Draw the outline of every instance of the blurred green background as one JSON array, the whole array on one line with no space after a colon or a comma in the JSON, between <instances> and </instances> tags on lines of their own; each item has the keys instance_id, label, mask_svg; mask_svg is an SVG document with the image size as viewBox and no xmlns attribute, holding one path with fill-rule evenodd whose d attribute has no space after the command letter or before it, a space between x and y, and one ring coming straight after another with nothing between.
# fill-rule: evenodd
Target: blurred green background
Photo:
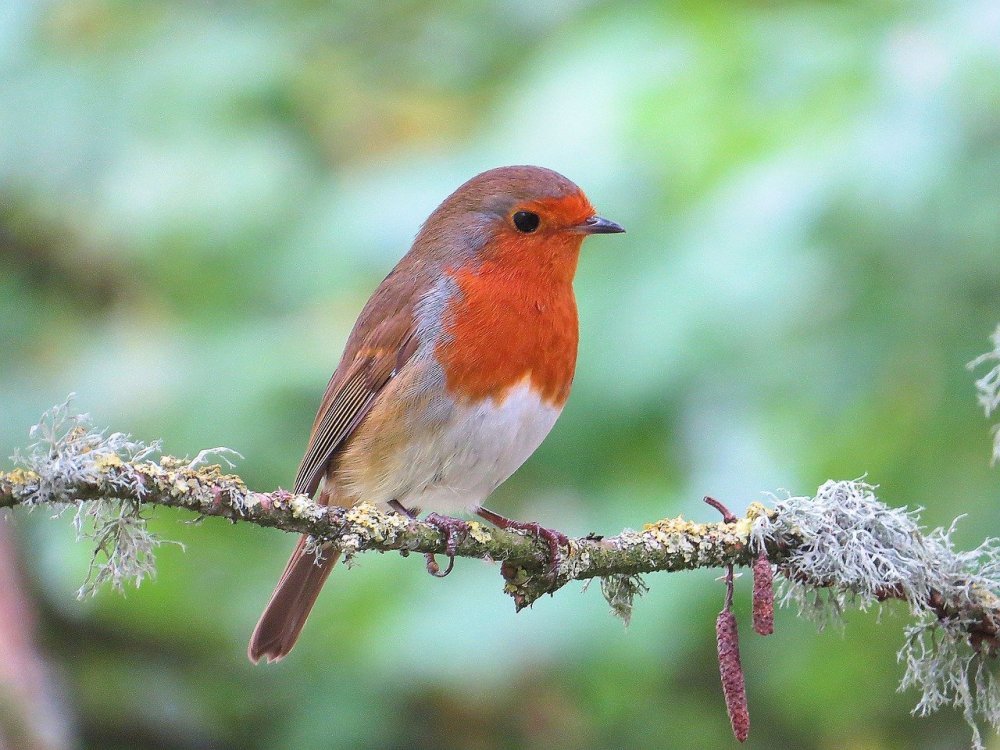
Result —
<instances>
[{"instance_id":1,"label":"blurred green background","mask_svg":"<svg viewBox=\"0 0 1000 750\"><path fill-rule=\"evenodd\" d=\"M184 3L6 0L0 20L0 456L27 444L27 428L70 391L99 424L163 442L177 456L224 444L245 455L236 470L257 490L290 485L319 399L359 309L437 203L470 175L501 164L534 163L560 170L583 187L599 211L629 228L626 236L586 244L577 280L582 338L576 387L562 418L541 449L491 501L496 510L577 533L616 531L667 515L714 518L699 498L712 493L739 510L771 489L810 495L824 479L868 476L888 503L924 507L931 526L967 513L956 538L967 548L1000 528L1000 475L988 469L989 434L964 363L985 349L1000 312L1000 4L980 2L619 2ZM720 692L712 626L724 594L714 572L654 576L626 631L596 591L572 587L516 616L494 565L463 560L444 582L427 577L419 560L368 554L332 578L293 654L277 666L250 667L245 643L293 544L287 535L160 510L153 514L155 531L187 546L161 548L158 579L126 594L75 600L90 554L65 522L18 511L13 523L64 730L61 746L88 748L711 748L734 746ZM911 719L916 694L896 694L904 612L850 614L843 632L823 632L783 610L772 638L751 636L746 578L737 590L755 748L953 748L967 745L969 733L956 713Z\"/></svg>"}]
</instances>

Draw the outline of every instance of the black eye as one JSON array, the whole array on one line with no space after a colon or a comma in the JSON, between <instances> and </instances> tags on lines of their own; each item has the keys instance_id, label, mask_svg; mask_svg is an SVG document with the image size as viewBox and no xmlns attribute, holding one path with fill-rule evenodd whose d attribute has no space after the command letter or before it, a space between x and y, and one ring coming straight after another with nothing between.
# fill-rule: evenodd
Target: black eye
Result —
<instances>
[{"instance_id":1,"label":"black eye","mask_svg":"<svg viewBox=\"0 0 1000 750\"><path fill-rule=\"evenodd\" d=\"M525 211L518 211L512 215L512 220L518 231L526 233L532 233L537 229L540 223L540 217L536 213Z\"/></svg>"}]
</instances>

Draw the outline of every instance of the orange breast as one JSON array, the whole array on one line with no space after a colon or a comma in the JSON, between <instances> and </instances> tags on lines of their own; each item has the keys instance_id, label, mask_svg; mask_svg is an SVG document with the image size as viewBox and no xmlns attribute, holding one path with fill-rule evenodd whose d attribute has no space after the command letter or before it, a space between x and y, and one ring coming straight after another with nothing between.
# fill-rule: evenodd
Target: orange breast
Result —
<instances>
[{"instance_id":1,"label":"orange breast","mask_svg":"<svg viewBox=\"0 0 1000 750\"><path fill-rule=\"evenodd\" d=\"M461 291L444 312L444 336L435 351L444 369L448 391L464 400L479 400L489 397L500 403L513 387L527 379L546 404L561 407L568 398L575 369L578 341L578 320L571 279L554 280L546 274L497 266L488 261L474 271L462 270L449 272Z\"/></svg>"}]
</instances>

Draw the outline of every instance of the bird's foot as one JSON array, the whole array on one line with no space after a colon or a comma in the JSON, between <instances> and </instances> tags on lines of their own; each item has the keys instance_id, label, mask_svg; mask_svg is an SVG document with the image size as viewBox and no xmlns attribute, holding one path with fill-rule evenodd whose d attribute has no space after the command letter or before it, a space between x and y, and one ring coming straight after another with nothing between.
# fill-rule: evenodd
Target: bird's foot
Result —
<instances>
[{"instance_id":1,"label":"bird's foot","mask_svg":"<svg viewBox=\"0 0 1000 750\"><path fill-rule=\"evenodd\" d=\"M424 553L426 569L429 574L435 577L443 578L451 572L454 564L454 555L450 556L449 563L445 571L442 573L440 568L433 553ZM404 506L397 500L394 499L389 501L388 505L395 511L404 515L411 520L416 520L420 509L411 509ZM444 518L432 513L426 520L433 525L437 525L431 517ZM448 531L441 529L448 535Z\"/></svg>"},{"instance_id":2,"label":"bird's foot","mask_svg":"<svg viewBox=\"0 0 1000 750\"><path fill-rule=\"evenodd\" d=\"M446 537L446 547L445 554L450 557L454 557L457 551L458 546L462 540L469 532L469 524L463 520L448 516L443 516L436 513L430 513L425 519L426 522L434 526L444 533Z\"/></svg>"},{"instance_id":3,"label":"bird's foot","mask_svg":"<svg viewBox=\"0 0 1000 750\"><path fill-rule=\"evenodd\" d=\"M426 553L425 556L427 569L430 574L436 577L442 578L448 575L453 569L455 557L459 543L469 532L469 525L463 520L447 516L443 516L436 513L431 513L426 517L425 521L439 529L446 537L446 548L445 553L449 559L447 567L442 573L433 553Z\"/></svg>"},{"instance_id":4,"label":"bird's foot","mask_svg":"<svg viewBox=\"0 0 1000 750\"><path fill-rule=\"evenodd\" d=\"M489 522L502 529L511 529L525 532L545 541L549 549L549 566L546 576L551 584L555 584L561 559L560 547L564 546L568 547L569 541L568 537L560 531L541 526L538 522L521 522L501 516L485 508L479 508L476 513Z\"/></svg>"}]
</instances>

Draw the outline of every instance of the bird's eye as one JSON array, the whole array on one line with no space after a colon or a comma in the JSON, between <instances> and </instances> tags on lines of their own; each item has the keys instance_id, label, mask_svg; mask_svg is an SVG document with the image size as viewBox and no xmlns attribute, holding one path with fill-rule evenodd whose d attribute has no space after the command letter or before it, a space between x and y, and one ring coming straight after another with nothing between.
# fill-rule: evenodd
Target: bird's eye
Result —
<instances>
[{"instance_id":1,"label":"bird's eye","mask_svg":"<svg viewBox=\"0 0 1000 750\"><path fill-rule=\"evenodd\" d=\"M512 215L512 220L517 230L524 233L532 233L537 229L540 223L540 217L536 213L525 211L518 211Z\"/></svg>"}]
</instances>

